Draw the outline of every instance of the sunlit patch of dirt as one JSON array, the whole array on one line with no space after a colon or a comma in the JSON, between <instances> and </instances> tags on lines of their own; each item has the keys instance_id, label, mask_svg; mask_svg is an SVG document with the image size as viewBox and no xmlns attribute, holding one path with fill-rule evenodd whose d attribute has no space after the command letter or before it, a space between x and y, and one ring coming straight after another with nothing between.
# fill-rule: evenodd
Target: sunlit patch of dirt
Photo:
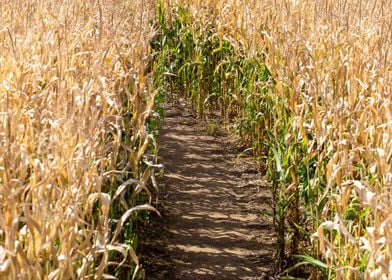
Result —
<instances>
[{"instance_id":1,"label":"sunlit patch of dirt","mask_svg":"<svg viewBox=\"0 0 392 280\"><path fill-rule=\"evenodd\" d=\"M168 108L163 131L160 138L160 155L165 166L165 175L160 181L162 190L159 207L163 214L163 218L152 222L150 229L153 233L143 246L143 266L146 272L146 279L268 279L274 269L275 234L273 228L271 212L271 198L267 182L258 171L254 162L250 159L238 159L232 139L227 136L210 137L184 104L176 108Z\"/></svg>"}]
</instances>

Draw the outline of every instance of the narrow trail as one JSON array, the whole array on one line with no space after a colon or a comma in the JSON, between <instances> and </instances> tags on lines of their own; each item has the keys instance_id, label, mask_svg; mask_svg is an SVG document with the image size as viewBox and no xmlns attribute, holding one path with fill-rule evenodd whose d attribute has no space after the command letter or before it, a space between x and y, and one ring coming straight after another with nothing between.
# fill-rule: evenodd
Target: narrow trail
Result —
<instances>
[{"instance_id":1,"label":"narrow trail","mask_svg":"<svg viewBox=\"0 0 392 280\"><path fill-rule=\"evenodd\" d=\"M268 279L268 274L273 268L273 256L275 239L271 215L271 197L266 183L261 178L252 160L238 159L233 142L226 137L216 137L207 135L204 126L199 124L189 109L183 104L175 108L168 109L163 132L160 137L160 154L165 166L165 174L161 182L164 192L161 199L162 205L163 219L154 225L155 236L145 249L151 255L145 266L147 279Z\"/></svg>"}]
</instances>

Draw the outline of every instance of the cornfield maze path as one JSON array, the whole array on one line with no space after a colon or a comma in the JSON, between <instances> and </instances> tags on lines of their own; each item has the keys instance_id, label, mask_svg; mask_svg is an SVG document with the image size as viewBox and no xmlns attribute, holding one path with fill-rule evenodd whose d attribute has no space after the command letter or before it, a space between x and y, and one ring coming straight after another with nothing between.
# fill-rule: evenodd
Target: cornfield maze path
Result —
<instances>
[{"instance_id":1,"label":"cornfield maze path","mask_svg":"<svg viewBox=\"0 0 392 280\"><path fill-rule=\"evenodd\" d=\"M144 249L149 256L145 262L146 279L268 279L268 275L273 269L273 255L275 247L275 237L272 222L271 196L267 183L262 180L254 163L249 159L238 157L238 149L235 148L234 141L226 136L216 136L208 135L205 126L199 122L184 103L167 109L163 130L160 137L160 154L165 167L165 174L160 181L163 191L160 201L163 218L154 224L155 237L148 241Z\"/></svg>"}]
</instances>

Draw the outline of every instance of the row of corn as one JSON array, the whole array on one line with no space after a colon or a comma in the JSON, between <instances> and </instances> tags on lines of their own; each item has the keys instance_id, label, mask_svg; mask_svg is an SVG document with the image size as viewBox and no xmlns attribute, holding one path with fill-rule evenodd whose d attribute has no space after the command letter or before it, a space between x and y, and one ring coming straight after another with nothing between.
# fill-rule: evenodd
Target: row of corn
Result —
<instances>
[{"instance_id":1,"label":"row of corn","mask_svg":"<svg viewBox=\"0 0 392 280\"><path fill-rule=\"evenodd\" d=\"M292 0L258 1L233 0L225 1L159 1L157 14L159 31L151 44L154 51L154 82L159 94L165 94L170 101L184 96L189 99L201 118L219 115L220 121L237 134L238 140L253 149L256 160L267 163L273 198L273 213L277 236L276 267L282 278L307 277L314 279L389 279L392 275L392 222L391 218L392 148L392 56L390 52L392 41L392 3L388 1L336 1L296 1Z\"/></svg>"},{"instance_id":2,"label":"row of corn","mask_svg":"<svg viewBox=\"0 0 392 280\"><path fill-rule=\"evenodd\" d=\"M139 260L135 252L138 245L137 225L145 219L145 210L154 210L149 204L154 191L154 173L156 169L156 146L154 138L157 123L154 111L155 93L149 80L147 70L150 59L150 39L156 33L151 24L155 19L156 1L137 1L115 0L101 1L51 0L12 1L0 0L0 279L128 279L142 276Z\"/></svg>"}]
</instances>

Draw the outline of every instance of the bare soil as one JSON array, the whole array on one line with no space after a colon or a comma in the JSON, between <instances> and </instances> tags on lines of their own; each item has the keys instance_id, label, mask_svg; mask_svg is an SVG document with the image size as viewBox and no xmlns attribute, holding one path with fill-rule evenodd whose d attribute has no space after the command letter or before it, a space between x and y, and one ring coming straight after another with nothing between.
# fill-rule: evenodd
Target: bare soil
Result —
<instances>
[{"instance_id":1,"label":"bare soil","mask_svg":"<svg viewBox=\"0 0 392 280\"><path fill-rule=\"evenodd\" d=\"M207 134L206 125L197 120L185 103L167 108L163 131L160 137L160 155L165 167L165 175L160 179L161 191L159 208L163 217L153 219L150 225L144 230L149 239L142 244L143 255L142 264L146 274L146 279L193 279L197 280L220 279L269 279L274 269L275 235L272 222L271 196L267 183L252 160L243 156L239 157L235 141L226 135L214 136Z\"/></svg>"}]
</instances>

